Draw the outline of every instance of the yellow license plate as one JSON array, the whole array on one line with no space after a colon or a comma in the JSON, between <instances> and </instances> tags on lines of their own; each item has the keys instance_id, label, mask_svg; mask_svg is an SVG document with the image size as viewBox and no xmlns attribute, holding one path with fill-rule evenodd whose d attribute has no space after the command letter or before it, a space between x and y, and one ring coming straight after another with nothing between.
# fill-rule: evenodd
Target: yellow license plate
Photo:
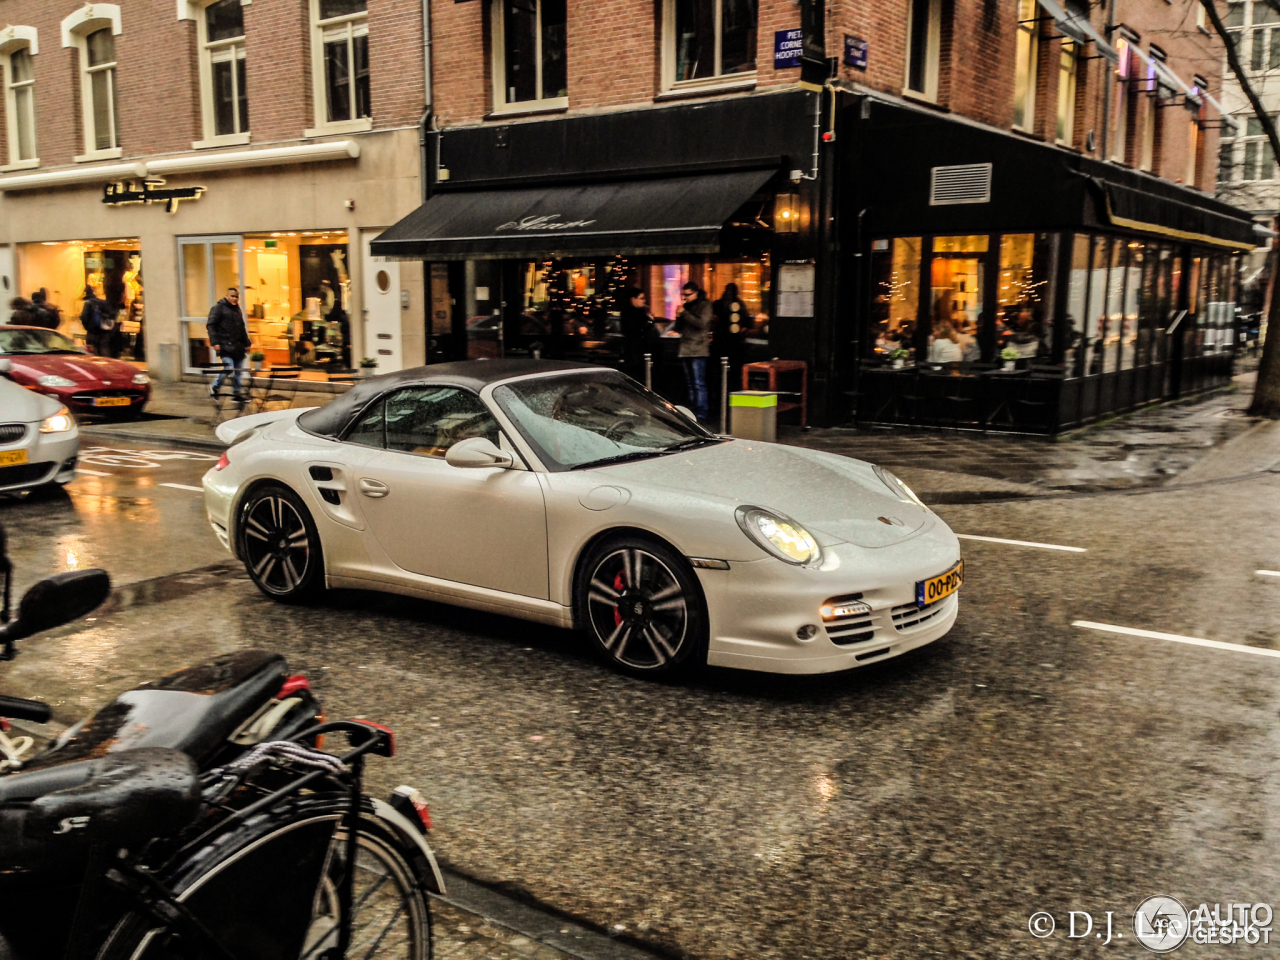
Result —
<instances>
[{"instance_id":1,"label":"yellow license plate","mask_svg":"<svg viewBox=\"0 0 1280 960\"><path fill-rule=\"evenodd\" d=\"M126 406L131 404L131 398L127 397L99 397L95 399L95 406L99 407L118 406Z\"/></svg>"},{"instance_id":2,"label":"yellow license plate","mask_svg":"<svg viewBox=\"0 0 1280 960\"><path fill-rule=\"evenodd\" d=\"M917 604L921 607L937 602L954 593L963 583L963 561L961 561L944 574L917 583Z\"/></svg>"},{"instance_id":3,"label":"yellow license plate","mask_svg":"<svg viewBox=\"0 0 1280 960\"><path fill-rule=\"evenodd\" d=\"M15 450L0 452L0 466L6 466L24 464L28 462L27 450Z\"/></svg>"}]
</instances>

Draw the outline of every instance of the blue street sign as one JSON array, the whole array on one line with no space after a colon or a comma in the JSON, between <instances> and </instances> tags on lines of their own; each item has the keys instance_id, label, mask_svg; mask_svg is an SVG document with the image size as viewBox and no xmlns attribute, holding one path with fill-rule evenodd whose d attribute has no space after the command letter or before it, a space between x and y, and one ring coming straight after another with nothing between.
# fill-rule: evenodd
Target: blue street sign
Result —
<instances>
[{"instance_id":1,"label":"blue street sign","mask_svg":"<svg viewBox=\"0 0 1280 960\"><path fill-rule=\"evenodd\" d=\"M851 36L846 34L844 38L844 50L843 61L845 65L861 70L866 70L868 59L868 40Z\"/></svg>"},{"instance_id":2,"label":"blue street sign","mask_svg":"<svg viewBox=\"0 0 1280 960\"><path fill-rule=\"evenodd\" d=\"M775 31L774 65L775 69L800 66L803 46L803 31L799 29Z\"/></svg>"}]
</instances>

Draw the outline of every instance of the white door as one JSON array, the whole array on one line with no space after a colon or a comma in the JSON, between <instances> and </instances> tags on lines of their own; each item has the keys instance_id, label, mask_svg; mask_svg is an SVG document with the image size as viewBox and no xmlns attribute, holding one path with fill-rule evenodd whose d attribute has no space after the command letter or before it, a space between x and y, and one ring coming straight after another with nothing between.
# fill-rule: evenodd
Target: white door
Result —
<instances>
[{"instance_id":1,"label":"white door","mask_svg":"<svg viewBox=\"0 0 1280 960\"><path fill-rule=\"evenodd\" d=\"M16 278L14 268L13 247L6 245L0 245L0 322L7 322L7 307L14 297L19 296L16 292Z\"/></svg>"},{"instance_id":2,"label":"white door","mask_svg":"<svg viewBox=\"0 0 1280 960\"><path fill-rule=\"evenodd\" d=\"M451 467L443 457L449 446L471 436L484 436L501 443L498 427L477 396L456 386L404 387L364 413L346 440L385 448L352 472L370 535L396 566L413 573L539 599L548 599L546 511L541 487L534 472L516 469Z\"/></svg>"},{"instance_id":3,"label":"white door","mask_svg":"<svg viewBox=\"0 0 1280 960\"><path fill-rule=\"evenodd\" d=\"M402 312L399 263L371 256L369 242L381 233L382 229L362 231L364 273L363 278L364 302L364 355L378 360L377 373L381 374L403 370L404 365L401 328Z\"/></svg>"}]
</instances>

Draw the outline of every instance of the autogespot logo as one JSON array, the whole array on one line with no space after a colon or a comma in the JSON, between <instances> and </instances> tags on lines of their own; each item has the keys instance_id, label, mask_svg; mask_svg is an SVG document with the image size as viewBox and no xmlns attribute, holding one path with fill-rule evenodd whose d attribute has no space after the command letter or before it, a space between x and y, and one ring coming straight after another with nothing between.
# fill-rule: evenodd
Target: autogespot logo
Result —
<instances>
[{"instance_id":1,"label":"autogespot logo","mask_svg":"<svg viewBox=\"0 0 1280 960\"><path fill-rule=\"evenodd\" d=\"M1149 950L1156 953L1167 953L1179 947L1187 938L1190 927L1188 912L1179 900L1169 896L1159 895L1149 897L1141 903L1135 911L1133 921L1133 930L1140 943Z\"/></svg>"}]
</instances>

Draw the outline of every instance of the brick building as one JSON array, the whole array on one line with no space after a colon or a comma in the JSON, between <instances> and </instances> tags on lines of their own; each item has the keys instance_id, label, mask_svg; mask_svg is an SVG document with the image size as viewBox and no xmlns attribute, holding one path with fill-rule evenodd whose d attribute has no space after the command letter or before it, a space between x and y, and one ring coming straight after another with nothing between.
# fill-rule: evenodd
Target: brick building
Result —
<instances>
[{"instance_id":1,"label":"brick building","mask_svg":"<svg viewBox=\"0 0 1280 960\"><path fill-rule=\"evenodd\" d=\"M427 169L429 201L374 243L378 253L426 261L431 287L431 339L442 357L529 351L592 359L609 350L623 298L640 288L657 317L674 317L681 283L694 279L719 303L723 319L717 349L731 361L803 361L810 418L962 423L1047 431L1220 381L1231 369L1223 328L1232 310L1233 256L1255 243L1248 217L1211 197L1220 115L1221 50L1197 24L1193 0L1125 0L1088 6L1054 0L742 0L471 0L433 5L436 70ZM939 370L926 367L933 331L955 332L964 360ZM648 343L662 388L680 394L679 372L661 373L675 347L664 338ZM1006 349L1019 355L1010 377L992 375ZM731 283L748 322L730 324ZM887 360L896 349L914 356L899 372Z\"/></svg>"},{"instance_id":2,"label":"brick building","mask_svg":"<svg viewBox=\"0 0 1280 960\"><path fill-rule=\"evenodd\" d=\"M0 0L0 280L6 313L9 299L43 287L64 312L63 332L82 335L78 316L86 283L94 286L118 318L116 346L125 357L147 362L153 376L169 379L194 373L211 360L202 320L228 287L240 288L255 349L271 363L328 371L347 368L365 355L380 357L382 369L423 362L425 348L421 267L370 259L367 240L421 203L420 129L428 96L422 4L405 0L141 0L125 4Z\"/></svg>"}]
</instances>

